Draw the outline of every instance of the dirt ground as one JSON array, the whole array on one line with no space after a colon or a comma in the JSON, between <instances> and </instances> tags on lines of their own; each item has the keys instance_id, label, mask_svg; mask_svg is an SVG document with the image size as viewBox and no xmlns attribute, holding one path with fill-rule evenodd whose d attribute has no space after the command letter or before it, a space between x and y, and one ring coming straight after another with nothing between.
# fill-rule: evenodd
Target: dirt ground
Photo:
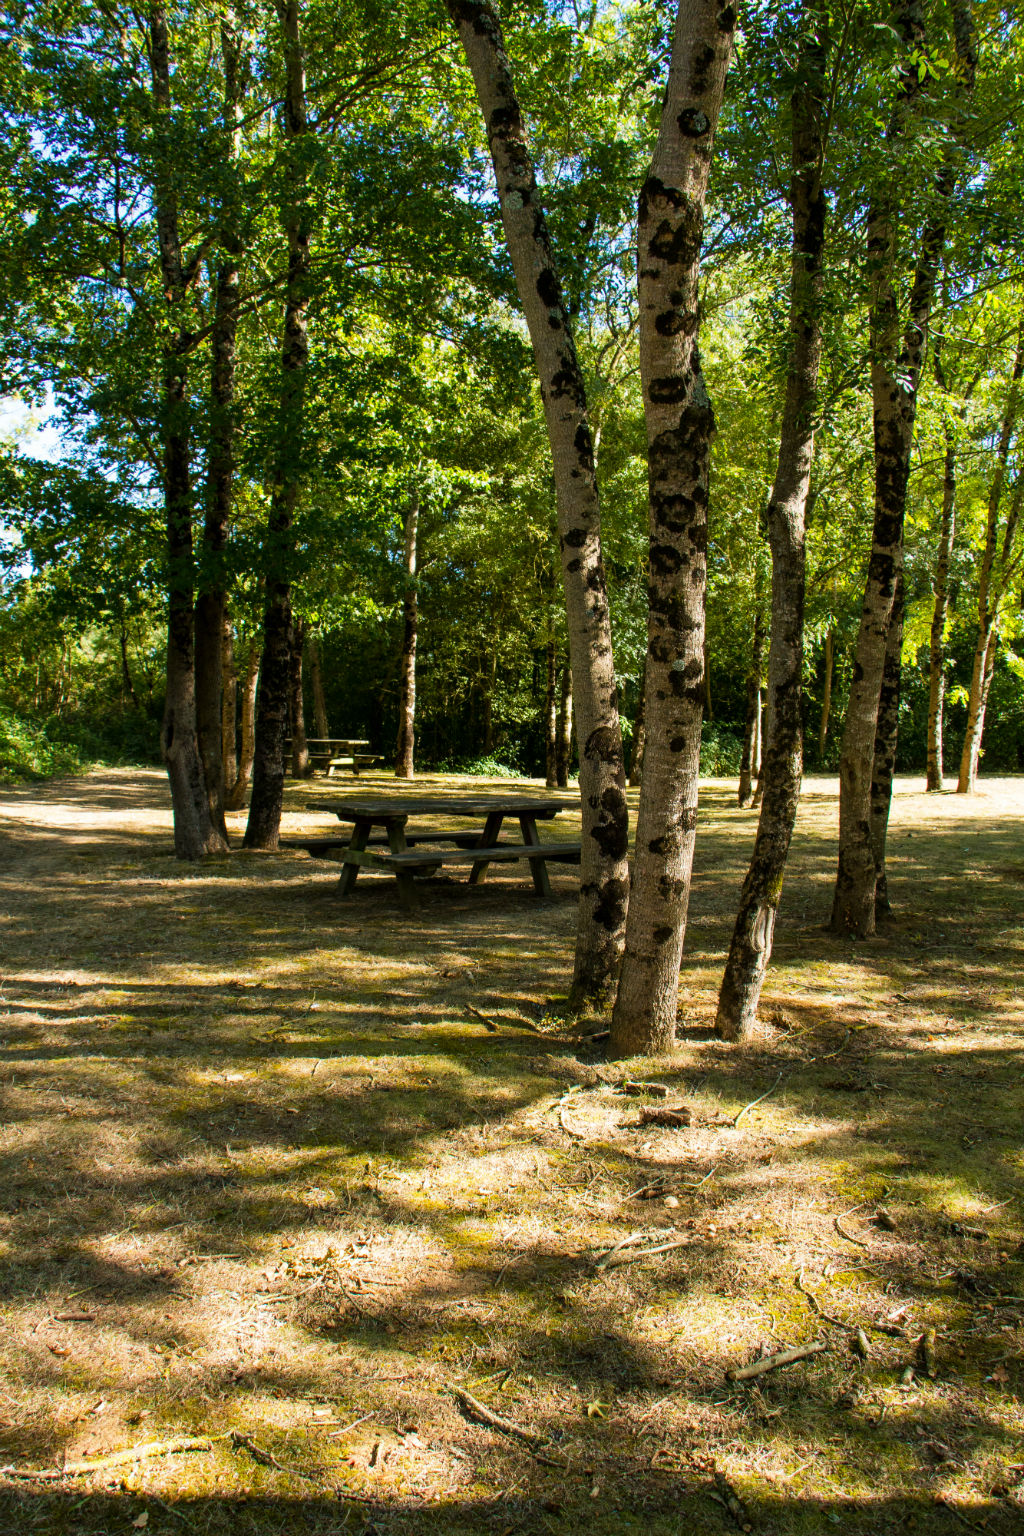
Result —
<instances>
[{"instance_id":1,"label":"dirt ground","mask_svg":"<svg viewBox=\"0 0 1024 1536\"><path fill-rule=\"evenodd\" d=\"M708 1027L754 821L724 780L705 785L676 1053L614 1065L558 1016L572 952L575 871L553 866L554 899L535 898L524 866L495 866L481 888L458 877L427 884L420 915L402 914L391 876L367 876L342 900L335 867L298 853L240 854L197 869L173 861L166 782L157 772L110 771L0 794L0 1309L0 1531L99 1533L510 1533L933 1532L1024 1530L1024 1158L1024 780L985 780L977 797L925 797L920 780L897 784L889 877L897 915L872 942L837 941L825 931L835 859L836 782L808 780L757 1040L741 1049L717 1043ZM337 827L328 811L304 808L339 791L338 783L289 785L286 832ZM820 1352L743 1382L725 1375L769 1352L821 1342ZM481 781L426 779L414 789L482 790ZM687 1107L673 1127L640 1122L665 1105ZM636 1079L669 1091L623 1092Z\"/></svg>"}]
</instances>

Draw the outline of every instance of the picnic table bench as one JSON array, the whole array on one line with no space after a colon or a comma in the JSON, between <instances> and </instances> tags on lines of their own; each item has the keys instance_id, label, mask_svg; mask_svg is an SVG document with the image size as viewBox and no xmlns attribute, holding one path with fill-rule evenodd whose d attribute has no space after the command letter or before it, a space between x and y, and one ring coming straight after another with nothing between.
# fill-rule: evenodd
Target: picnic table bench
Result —
<instances>
[{"instance_id":1,"label":"picnic table bench","mask_svg":"<svg viewBox=\"0 0 1024 1536\"><path fill-rule=\"evenodd\" d=\"M406 910L415 910L419 904L413 877L432 874L445 865L469 864L469 884L482 883L490 863L528 862L536 894L551 896L547 863L579 863L582 845L577 841L542 843L536 822L553 819L561 810L577 807L575 799L504 796L431 798L419 800L396 796L367 800L325 801L311 802L307 809L332 812L340 820L354 824L349 838L294 838L285 845L304 849L313 856L341 862L340 894L350 893L362 868L386 869L396 876L400 898ZM482 830L443 829L407 832L408 819L423 816L483 821ZM517 818L523 842L498 841L505 817Z\"/></svg>"},{"instance_id":2,"label":"picnic table bench","mask_svg":"<svg viewBox=\"0 0 1024 1536\"><path fill-rule=\"evenodd\" d=\"M335 769L351 768L354 776L358 777L360 769L374 766L380 760L376 754L358 750L370 746L367 739L336 737L321 738L307 738L306 743L310 765L314 768L321 767L325 769L327 777L332 777ZM289 737L285 741L285 755L290 758L293 739Z\"/></svg>"}]
</instances>

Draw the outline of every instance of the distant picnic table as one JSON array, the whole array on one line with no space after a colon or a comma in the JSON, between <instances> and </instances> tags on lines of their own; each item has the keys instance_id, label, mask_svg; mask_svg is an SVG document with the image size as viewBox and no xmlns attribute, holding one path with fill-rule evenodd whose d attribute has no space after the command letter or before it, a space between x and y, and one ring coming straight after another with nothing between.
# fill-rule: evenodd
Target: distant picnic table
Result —
<instances>
[{"instance_id":1,"label":"distant picnic table","mask_svg":"<svg viewBox=\"0 0 1024 1536\"><path fill-rule=\"evenodd\" d=\"M469 884L483 882L489 863L527 861L537 895L551 896L547 863L579 863L581 851L580 841L542 843L536 823L553 819L560 811L578 808L579 800L559 797L540 799L517 794L477 796L413 799L406 796L381 796L370 799L321 800L309 803L307 809L332 812L340 821L353 823L349 837L294 839L288 843L318 857L341 862L340 894L350 893L363 867L387 870L395 874L403 907L414 911L419 904L413 877L434 873L443 865L469 864ZM481 829L407 830L409 821L424 817L483 822ZM498 841L505 818L517 818L522 842Z\"/></svg>"},{"instance_id":2,"label":"distant picnic table","mask_svg":"<svg viewBox=\"0 0 1024 1536\"><path fill-rule=\"evenodd\" d=\"M370 745L367 739L340 737L306 738L306 744L310 765L315 768L324 767L327 777L333 777L336 769L351 768L354 776L358 777L360 769L373 766L378 760L377 754L361 751ZM285 755L290 757L293 740L289 737L285 742Z\"/></svg>"}]
</instances>

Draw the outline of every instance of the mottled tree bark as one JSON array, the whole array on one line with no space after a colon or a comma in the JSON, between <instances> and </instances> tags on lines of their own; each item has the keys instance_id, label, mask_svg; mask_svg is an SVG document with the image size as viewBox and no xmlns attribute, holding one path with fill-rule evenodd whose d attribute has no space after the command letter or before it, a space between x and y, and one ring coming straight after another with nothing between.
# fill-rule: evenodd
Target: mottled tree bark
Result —
<instances>
[{"instance_id":1,"label":"mottled tree bark","mask_svg":"<svg viewBox=\"0 0 1024 1536\"><path fill-rule=\"evenodd\" d=\"M239 687L238 704L240 728L240 746L237 771L234 783L226 798L227 810L237 810L244 806L251 776L255 753L255 720L256 700L261 653L259 644L254 640L250 640L246 654L246 662Z\"/></svg>"},{"instance_id":2,"label":"mottled tree bark","mask_svg":"<svg viewBox=\"0 0 1024 1536\"><path fill-rule=\"evenodd\" d=\"M403 602L403 632L399 679L398 733L395 772L396 778L413 779L414 773L416 678L416 659L418 628L417 546L419 509L418 494L414 492L406 509L404 519L404 557L406 580Z\"/></svg>"},{"instance_id":3,"label":"mottled tree bark","mask_svg":"<svg viewBox=\"0 0 1024 1536\"><path fill-rule=\"evenodd\" d=\"M645 756L623 964L610 1030L609 1050L616 1056L667 1050L674 1042L680 967L688 905L697 812L701 726L705 692L704 646L709 465L714 418L699 357L699 271L707 182L736 21L735 8L710 0L680 0L658 139L638 205L638 259L640 359L648 443L649 527Z\"/></svg>"},{"instance_id":4,"label":"mottled tree bark","mask_svg":"<svg viewBox=\"0 0 1024 1536\"><path fill-rule=\"evenodd\" d=\"M225 609L222 637L222 655L221 674L222 678L221 739L221 762L223 768L225 809L234 786L238 771L236 735L237 731L237 673L235 663L233 626L229 614Z\"/></svg>"},{"instance_id":5,"label":"mottled tree bark","mask_svg":"<svg viewBox=\"0 0 1024 1536\"><path fill-rule=\"evenodd\" d=\"M834 659L835 637L834 630L829 629L825 635L824 658L824 674L823 697L818 738L819 762L823 763L830 719L834 671Z\"/></svg>"},{"instance_id":6,"label":"mottled tree bark","mask_svg":"<svg viewBox=\"0 0 1024 1536\"><path fill-rule=\"evenodd\" d=\"M161 339L161 423L168 562L168 615L166 701L161 733L162 752L169 778L173 812L175 854L180 858L194 860L226 849L226 838L212 821L197 736L195 688L194 584L195 580L187 393L187 355L192 343L186 307L190 277L182 255L174 163L170 58L166 12L162 0L154 0L149 12L149 57L156 117L154 151L154 202L165 309Z\"/></svg>"},{"instance_id":7,"label":"mottled tree bark","mask_svg":"<svg viewBox=\"0 0 1024 1536\"><path fill-rule=\"evenodd\" d=\"M763 659L764 626L762 610L759 603L755 610L750 668L747 676L745 726L739 776L737 803L743 808L751 801L753 792L753 777L757 772L760 760L760 696Z\"/></svg>"},{"instance_id":8,"label":"mottled tree bark","mask_svg":"<svg viewBox=\"0 0 1024 1536\"><path fill-rule=\"evenodd\" d=\"M903 565L903 533L912 440L922 362L938 267L944 246L947 206L956 182L958 157L950 147L933 190L934 211L924 227L901 346L899 308L895 278L898 212L892 188L869 207L867 251L873 290L871 310L871 366L875 481L873 536L840 760L840 821L839 858L831 921L833 933L865 938L875 931L877 871L871 809L875 743L893 604ZM924 21L919 0L902 0L895 19L910 53L888 137L892 144L901 138L922 85L916 57L924 48ZM974 77L968 0L955 0L956 50Z\"/></svg>"},{"instance_id":9,"label":"mottled tree bark","mask_svg":"<svg viewBox=\"0 0 1024 1536\"><path fill-rule=\"evenodd\" d=\"M986 537L979 571L977 604L978 631L969 698L967 728L960 762L957 793L968 793L974 791L979 766L988 693L994 666L1002 604L1010 571L1020 513L1023 482L1018 478L1000 545L999 520L1011 448L1018 416L1021 380L1024 375L1024 324L1021 320L1013 369L996 451L996 461L987 499Z\"/></svg>"},{"instance_id":10,"label":"mottled tree bark","mask_svg":"<svg viewBox=\"0 0 1024 1536\"><path fill-rule=\"evenodd\" d=\"M945 681L945 627L948 610L948 578L956 525L956 449L951 426L946 423L942 511L934 580L934 600L930 634L929 669L929 696L927 738L927 791L937 792L943 789L943 728Z\"/></svg>"},{"instance_id":11,"label":"mottled tree bark","mask_svg":"<svg viewBox=\"0 0 1024 1536\"><path fill-rule=\"evenodd\" d=\"M638 787L642 781L643 763L646 734L645 716L646 708L646 695L645 691L646 669L641 678L640 694L635 718L633 740L633 747L629 775L629 787Z\"/></svg>"},{"instance_id":12,"label":"mottled tree bark","mask_svg":"<svg viewBox=\"0 0 1024 1536\"><path fill-rule=\"evenodd\" d=\"M303 659L306 627L303 619L293 618L290 635L289 658L289 717L291 733L291 773L296 778L308 778L311 774L305 724L303 673Z\"/></svg>"},{"instance_id":13,"label":"mottled tree bark","mask_svg":"<svg viewBox=\"0 0 1024 1536\"><path fill-rule=\"evenodd\" d=\"M774 929L800 793L803 741L802 712L806 511L812 463L822 341L821 321L826 204L822 186L826 76L829 41L829 10L809 0L803 11L793 100L791 205L793 220L788 370L776 475L766 514L772 558L772 604L768 672L768 727L763 751L762 802L754 850L744 883L719 998L716 1025L720 1037L736 1041L751 1032L771 954Z\"/></svg>"},{"instance_id":14,"label":"mottled tree bark","mask_svg":"<svg viewBox=\"0 0 1024 1536\"><path fill-rule=\"evenodd\" d=\"M316 635L310 635L308 642L309 667L315 729L317 737L323 740L330 737L324 687L320 641Z\"/></svg>"},{"instance_id":15,"label":"mottled tree bark","mask_svg":"<svg viewBox=\"0 0 1024 1536\"><path fill-rule=\"evenodd\" d=\"M230 9L221 16L220 34L224 77L224 124L228 163L219 242L221 254L216 276L214 320L211 335L211 394L210 429L200 586L195 615L197 732L212 823L225 835L225 771L222 753L223 634L227 604L224 552L227 544L232 507L235 460L235 352L239 305L239 257L240 253L237 160L240 148L243 83L241 30Z\"/></svg>"},{"instance_id":16,"label":"mottled tree bark","mask_svg":"<svg viewBox=\"0 0 1024 1536\"><path fill-rule=\"evenodd\" d=\"M575 1007L604 996L620 962L628 893L628 815L606 583L601 552L599 500L585 390L538 191L522 119L497 14L489 0L447 0L473 75L484 118L499 192L506 238L538 371L553 462L580 765L583 833L576 950L570 1000Z\"/></svg>"},{"instance_id":17,"label":"mottled tree bark","mask_svg":"<svg viewBox=\"0 0 1024 1536\"><path fill-rule=\"evenodd\" d=\"M557 686L556 645L553 637L547 641L546 650L545 699L544 708L545 760L545 779L547 788L554 788L557 784Z\"/></svg>"},{"instance_id":18,"label":"mottled tree bark","mask_svg":"<svg viewBox=\"0 0 1024 1536\"><path fill-rule=\"evenodd\" d=\"M558 788L568 788L572 751L573 709L572 675L570 666L564 662L561 672L557 732L556 777Z\"/></svg>"},{"instance_id":19,"label":"mottled tree bark","mask_svg":"<svg viewBox=\"0 0 1024 1536\"><path fill-rule=\"evenodd\" d=\"M880 691L872 772L870 811L871 840L875 867L875 919L889 914L891 910L888 892L885 856L898 734L898 721L902 674L901 658L904 626L904 577L902 567L898 574L888 630L882 684Z\"/></svg>"},{"instance_id":20,"label":"mottled tree bark","mask_svg":"<svg viewBox=\"0 0 1024 1536\"><path fill-rule=\"evenodd\" d=\"M252 792L244 847L274 850L278 844L284 785L284 738L286 734L291 620L291 568L294 556L294 522L302 475L304 401L308 358L309 233L306 224L306 176L296 149L307 131L304 61L300 27L299 0L282 0L281 11L286 82L284 117L289 155L283 221L289 246L275 468L264 553L266 577L263 650L256 710L256 734Z\"/></svg>"}]
</instances>

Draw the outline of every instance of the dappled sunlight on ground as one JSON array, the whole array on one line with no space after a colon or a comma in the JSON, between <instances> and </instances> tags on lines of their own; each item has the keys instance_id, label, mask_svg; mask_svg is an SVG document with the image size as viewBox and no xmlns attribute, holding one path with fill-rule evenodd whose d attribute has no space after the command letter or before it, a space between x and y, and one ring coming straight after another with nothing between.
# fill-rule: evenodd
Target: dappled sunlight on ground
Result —
<instances>
[{"instance_id":1,"label":"dappled sunlight on ground","mask_svg":"<svg viewBox=\"0 0 1024 1536\"><path fill-rule=\"evenodd\" d=\"M51 1532L169 1531L640 1532L952 1530L964 1522L1007 1536L1024 1523L1022 1155L1024 1096L1024 780L985 781L978 797L925 797L917 780L898 783L889 858L896 917L862 945L825 932L835 860L836 781L808 780L758 1037L739 1050L711 1038L715 992L755 822L726 780L705 785L676 1053L669 1058L607 1065L587 1032L561 1019L574 927L575 870L551 865L553 899L536 899L524 866L424 882L421 911L403 914L391 875L365 875L343 900L335 867L294 852L232 855L195 870L173 860L165 779L121 770L4 793L0 806L0 1085L0 1273L4 1327L0 1350L0 1529ZM397 789L386 775L288 785L285 834L334 831L328 800ZM14 1477L180 1436L199 1445L51 1483ZM821 1340L826 1351L744 1384L724 1374L764 1353ZM487 782L432 777L408 791L486 793ZM472 1419L461 1389L527 1437ZM570 836L579 819L561 814L542 836ZM667 1105L681 1123L651 1121Z\"/></svg>"}]
</instances>

